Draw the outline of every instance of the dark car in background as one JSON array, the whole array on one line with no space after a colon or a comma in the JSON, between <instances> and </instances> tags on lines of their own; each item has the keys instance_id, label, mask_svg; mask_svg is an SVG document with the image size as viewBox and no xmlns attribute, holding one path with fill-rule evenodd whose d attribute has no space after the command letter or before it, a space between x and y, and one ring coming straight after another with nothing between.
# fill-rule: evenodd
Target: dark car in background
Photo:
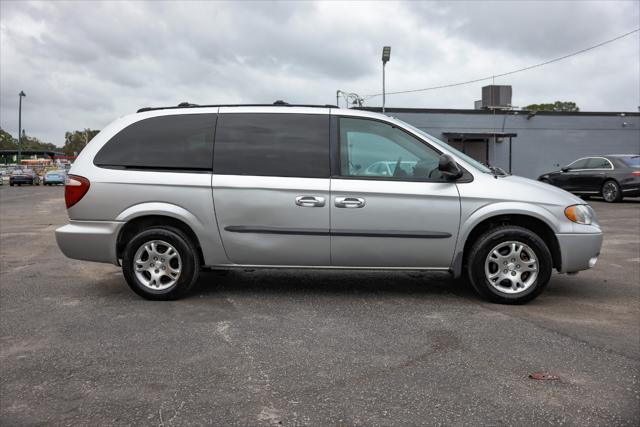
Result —
<instances>
[{"instance_id":1,"label":"dark car in background","mask_svg":"<svg viewBox=\"0 0 640 427\"><path fill-rule=\"evenodd\" d=\"M61 170L54 170L46 173L43 178L43 185L65 185L66 172Z\"/></svg>"},{"instance_id":2,"label":"dark car in background","mask_svg":"<svg viewBox=\"0 0 640 427\"><path fill-rule=\"evenodd\" d=\"M619 202L625 197L640 197L640 155L634 154L616 154L581 158L564 167L560 170L541 175L538 180L561 188L572 193L584 196L601 196L607 202Z\"/></svg>"},{"instance_id":3,"label":"dark car in background","mask_svg":"<svg viewBox=\"0 0 640 427\"><path fill-rule=\"evenodd\" d=\"M33 185L40 185L40 179L39 175L30 169L16 169L11 173L9 181L10 186L26 184Z\"/></svg>"}]
</instances>

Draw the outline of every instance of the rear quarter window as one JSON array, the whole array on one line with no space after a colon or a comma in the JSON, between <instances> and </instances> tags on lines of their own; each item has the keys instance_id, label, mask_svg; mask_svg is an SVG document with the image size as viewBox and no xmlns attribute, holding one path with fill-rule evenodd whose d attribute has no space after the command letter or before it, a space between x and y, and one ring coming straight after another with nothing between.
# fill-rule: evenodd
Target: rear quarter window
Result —
<instances>
[{"instance_id":1,"label":"rear quarter window","mask_svg":"<svg viewBox=\"0 0 640 427\"><path fill-rule=\"evenodd\" d=\"M190 171L211 170L212 166L213 146L213 136L216 120L216 114L187 114L162 116L145 119L132 124L119 132L106 143L94 158L94 165L105 167L119 167L137 169L182 170Z\"/></svg>"},{"instance_id":2,"label":"rear quarter window","mask_svg":"<svg viewBox=\"0 0 640 427\"><path fill-rule=\"evenodd\" d=\"M216 131L214 159L214 174L294 177L325 178L330 176L329 135L329 116L325 114L252 113L229 113L220 115Z\"/></svg>"}]
</instances>

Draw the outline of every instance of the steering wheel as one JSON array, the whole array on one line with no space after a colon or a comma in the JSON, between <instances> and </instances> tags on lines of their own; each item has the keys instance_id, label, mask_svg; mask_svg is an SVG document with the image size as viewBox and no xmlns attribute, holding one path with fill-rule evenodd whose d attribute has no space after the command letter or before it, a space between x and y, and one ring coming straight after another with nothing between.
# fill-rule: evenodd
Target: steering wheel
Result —
<instances>
[{"instance_id":1,"label":"steering wheel","mask_svg":"<svg viewBox=\"0 0 640 427\"><path fill-rule=\"evenodd\" d=\"M430 171L430 172L428 176L430 178L442 178L442 174L439 169L437 167Z\"/></svg>"},{"instance_id":2,"label":"steering wheel","mask_svg":"<svg viewBox=\"0 0 640 427\"><path fill-rule=\"evenodd\" d=\"M403 173L405 172L400 168L401 162L401 157L399 157L395 165L393 176L393 177L397 177L404 176Z\"/></svg>"}]
</instances>

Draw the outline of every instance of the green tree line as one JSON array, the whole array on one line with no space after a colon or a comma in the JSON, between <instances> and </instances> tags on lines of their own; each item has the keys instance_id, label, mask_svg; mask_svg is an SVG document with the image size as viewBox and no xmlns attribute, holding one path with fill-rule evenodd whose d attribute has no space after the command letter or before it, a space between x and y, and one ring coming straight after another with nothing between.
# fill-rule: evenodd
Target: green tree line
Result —
<instances>
[{"instance_id":1,"label":"green tree line","mask_svg":"<svg viewBox=\"0 0 640 427\"><path fill-rule=\"evenodd\" d=\"M532 104L524 107L523 106L523 110L538 111L563 111L576 112L580 111L579 107L577 106L575 102L565 101L557 101L553 103Z\"/></svg>"},{"instance_id":2,"label":"green tree line","mask_svg":"<svg viewBox=\"0 0 640 427\"><path fill-rule=\"evenodd\" d=\"M79 130L65 132L65 143L63 147L59 147L51 143L44 142L35 137L23 134L21 150L43 150L62 151L68 156L73 156L79 154L89 141L95 137L99 132L99 130L85 129L81 131ZM0 150L17 150L18 144L18 139L7 132L0 128Z\"/></svg>"}]
</instances>

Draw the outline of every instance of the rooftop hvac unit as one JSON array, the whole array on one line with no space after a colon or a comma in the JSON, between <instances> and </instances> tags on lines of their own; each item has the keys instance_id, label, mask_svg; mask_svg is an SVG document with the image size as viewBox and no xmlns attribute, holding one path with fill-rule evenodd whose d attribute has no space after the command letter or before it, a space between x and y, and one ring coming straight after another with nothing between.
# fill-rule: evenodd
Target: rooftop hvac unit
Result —
<instances>
[{"instance_id":1,"label":"rooftop hvac unit","mask_svg":"<svg viewBox=\"0 0 640 427\"><path fill-rule=\"evenodd\" d=\"M512 107L512 87L509 85L490 85L482 88L482 97L481 104L483 109L508 109Z\"/></svg>"}]
</instances>

